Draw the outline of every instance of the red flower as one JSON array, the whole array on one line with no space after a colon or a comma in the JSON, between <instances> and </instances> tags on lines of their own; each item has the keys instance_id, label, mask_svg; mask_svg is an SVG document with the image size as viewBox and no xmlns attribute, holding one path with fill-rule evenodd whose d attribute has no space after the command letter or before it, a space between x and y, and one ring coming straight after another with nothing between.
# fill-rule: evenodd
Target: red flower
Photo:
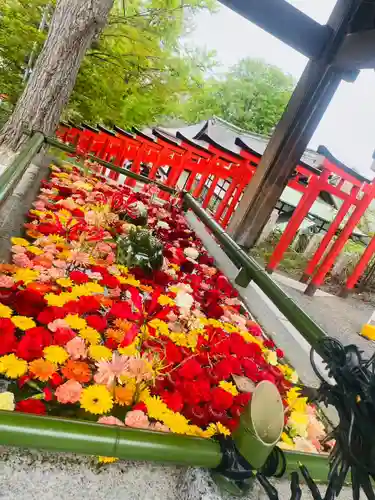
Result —
<instances>
[{"instance_id":1,"label":"red flower","mask_svg":"<svg viewBox=\"0 0 375 500\"><path fill-rule=\"evenodd\" d=\"M187 416L192 422L192 423L201 427L205 427L209 422L210 421L210 417L206 408L196 405L189 408L185 412Z\"/></svg>"},{"instance_id":2,"label":"red flower","mask_svg":"<svg viewBox=\"0 0 375 500\"><path fill-rule=\"evenodd\" d=\"M41 402L43 401L32 399L28 399L26 400L20 401L16 403L16 411L40 415L44 415L46 414L46 410L45 405Z\"/></svg>"},{"instance_id":3,"label":"red flower","mask_svg":"<svg viewBox=\"0 0 375 500\"><path fill-rule=\"evenodd\" d=\"M36 228L39 232L45 235L50 235L55 234L62 235L64 231L63 228L60 228L59 225L51 223L46 222L46 223L39 224Z\"/></svg>"},{"instance_id":4,"label":"red flower","mask_svg":"<svg viewBox=\"0 0 375 500\"><path fill-rule=\"evenodd\" d=\"M203 371L199 363L193 358L186 361L183 365L183 366L178 369L178 373L180 377L188 379L193 379L203 373Z\"/></svg>"},{"instance_id":5,"label":"red flower","mask_svg":"<svg viewBox=\"0 0 375 500\"><path fill-rule=\"evenodd\" d=\"M211 391L211 405L212 409L222 411L222 410L226 410L232 406L233 402L233 397L230 393L219 387L215 388Z\"/></svg>"},{"instance_id":6,"label":"red flower","mask_svg":"<svg viewBox=\"0 0 375 500\"><path fill-rule=\"evenodd\" d=\"M232 367L231 363L229 359L224 359L218 362L215 366L214 365L213 371L216 376L220 380L225 380L229 378L232 373Z\"/></svg>"},{"instance_id":7,"label":"red flower","mask_svg":"<svg viewBox=\"0 0 375 500\"><path fill-rule=\"evenodd\" d=\"M233 398L234 405L245 406L247 405L251 398L252 394L250 393L241 393L236 396Z\"/></svg>"},{"instance_id":8,"label":"red flower","mask_svg":"<svg viewBox=\"0 0 375 500\"><path fill-rule=\"evenodd\" d=\"M109 313L111 315L121 319L130 319L128 320L137 319L138 315L133 313L130 304L127 302L117 302L113 304Z\"/></svg>"},{"instance_id":9,"label":"red flower","mask_svg":"<svg viewBox=\"0 0 375 500\"><path fill-rule=\"evenodd\" d=\"M181 362L183 358L182 352L181 351L178 346L171 341L169 339L166 343L166 359L168 364L170 363L177 364Z\"/></svg>"},{"instance_id":10,"label":"red flower","mask_svg":"<svg viewBox=\"0 0 375 500\"><path fill-rule=\"evenodd\" d=\"M33 317L38 315L46 306L46 302L42 294L34 290L26 289L16 293L14 304L14 308L19 315L25 316L29 316Z\"/></svg>"},{"instance_id":11,"label":"red flower","mask_svg":"<svg viewBox=\"0 0 375 500\"><path fill-rule=\"evenodd\" d=\"M31 376L27 375L23 375L17 380L17 384L19 388L22 388L30 379L31 381Z\"/></svg>"},{"instance_id":12,"label":"red flower","mask_svg":"<svg viewBox=\"0 0 375 500\"><path fill-rule=\"evenodd\" d=\"M283 358L284 356L284 351L278 348L277 350L276 348L276 354L278 357L279 358Z\"/></svg>"},{"instance_id":13,"label":"red flower","mask_svg":"<svg viewBox=\"0 0 375 500\"><path fill-rule=\"evenodd\" d=\"M254 360L249 359L243 359L242 362L242 367L246 376L247 377L251 379L252 381L257 382L259 378L258 375L259 375L257 362L256 364Z\"/></svg>"},{"instance_id":14,"label":"red flower","mask_svg":"<svg viewBox=\"0 0 375 500\"><path fill-rule=\"evenodd\" d=\"M164 402L168 407L170 409L175 412L179 412L182 410L184 403L183 399L180 393L176 392L171 393L166 391L161 394L162 399Z\"/></svg>"},{"instance_id":15,"label":"red flower","mask_svg":"<svg viewBox=\"0 0 375 500\"><path fill-rule=\"evenodd\" d=\"M133 411L137 410L144 411L142 412L147 413L147 407L145 403L141 402L140 402L135 405L134 405L132 409Z\"/></svg>"},{"instance_id":16,"label":"red flower","mask_svg":"<svg viewBox=\"0 0 375 500\"><path fill-rule=\"evenodd\" d=\"M89 281L89 277L83 272L79 271L72 271L69 276L72 281L78 284L83 284L88 282Z\"/></svg>"},{"instance_id":17,"label":"red flower","mask_svg":"<svg viewBox=\"0 0 375 500\"><path fill-rule=\"evenodd\" d=\"M97 298L94 296L84 296L79 299L78 303L79 309L80 314L84 314L90 312L95 312L99 310L100 305Z\"/></svg>"},{"instance_id":18,"label":"red flower","mask_svg":"<svg viewBox=\"0 0 375 500\"><path fill-rule=\"evenodd\" d=\"M218 319L224 314L224 310L223 309L219 304L213 302L207 306L206 309L206 314L209 318Z\"/></svg>"},{"instance_id":19,"label":"red flower","mask_svg":"<svg viewBox=\"0 0 375 500\"><path fill-rule=\"evenodd\" d=\"M44 397L45 401L51 401L53 398L53 394L50 388L46 387L43 389Z\"/></svg>"},{"instance_id":20,"label":"red flower","mask_svg":"<svg viewBox=\"0 0 375 500\"><path fill-rule=\"evenodd\" d=\"M63 308L52 306L54 307L48 307L46 308L38 314L37 319L38 322L43 324L47 324L55 320L56 319L60 319L64 318L67 314Z\"/></svg>"},{"instance_id":21,"label":"red flower","mask_svg":"<svg viewBox=\"0 0 375 500\"><path fill-rule=\"evenodd\" d=\"M62 376L56 372L51 376L51 377L49 380L50 385L54 388L56 388L63 383L63 379L64 380Z\"/></svg>"},{"instance_id":22,"label":"red flower","mask_svg":"<svg viewBox=\"0 0 375 500\"><path fill-rule=\"evenodd\" d=\"M108 348L114 351L115 350L118 348L119 344L120 343L111 338L107 338L104 344L104 345Z\"/></svg>"},{"instance_id":23,"label":"red flower","mask_svg":"<svg viewBox=\"0 0 375 500\"><path fill-rule=\"evenodd\" d=\"M90 315L85 318L87 323L90 327L94 328L100 332L104 331L105 330L107 326L107 322L105 318L101 316L97 315Z\"/></svg>"},{"instance_id":24,"label":"red flower","mask_svg":"<svg viewBox=\"0 0 375 500\"><path fill-rule=\"evenodd\" d=\"M100 282L101 285L110 288L116 288L121 286L121 284L117 278L107 273Z\"/></svg>"},{"instance_id":25,"label":"red flower","mask_svg":"<svg viewBox=\"0 0 375 500\"><path fill-rule=\"evenodd\" d=\"M53 343L60 346L64 346L65 345L76 336L74 332L69 328L59 328L54 332L53 339Z\"/></svg>"},{"instance_id":26,"label":"red flower","mask_svg":"<svg viewBox=\"0 0 375 500\"><path fill-rule=\"evenodd\" d=\"M44 347L51 345L52 341L51 335L49 331L42 327L35 327L26 331L24 336L21 339L18 345L17 350L17 356L28 361L39 358L43 356L43 351Z\"/></svg>"},{"instance_id":27,"label":"red flower","mask_svg":"<svg viewBox=\"0 0 375 500\"><path fill-rule=\"evenodd\" d=\"M0 318L0 332L2 336L5 335L10 335L14 333L15 331L15 327L9 318ZM3 338L4 337L1 337L1 341ZM0 347L1 349L1 345L0 343Z\"/></svg>"},{"instance_id":28,"label":"red flower","mask_svg":"<svg viewBox=\"0 0 375 500\"><path fill-rule=\"evenodd\" d=\"M16 351L17 345L17 340L14 334L15 333L7 333L3 334L0 327L1 336L0 349L0 356L2 356Z\"/></svg>"},{"instance_id":29,"label":"red flower","mask_svg":"<svg viewBox=\"0 0 375 500\"><path fill-rule=\"evenodd\" d=\"M266 339L264 342L264 346L267 348L271 349L275 347L275 343L270 339Z\"/></svg>"}]
</instances>

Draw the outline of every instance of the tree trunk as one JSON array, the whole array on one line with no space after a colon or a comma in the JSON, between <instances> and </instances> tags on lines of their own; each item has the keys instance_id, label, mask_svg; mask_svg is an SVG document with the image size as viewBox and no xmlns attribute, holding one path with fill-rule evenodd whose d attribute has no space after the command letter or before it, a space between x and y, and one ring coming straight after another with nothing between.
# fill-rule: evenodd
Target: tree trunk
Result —
<instances>
[{"instance_id":1,"label":"tree trunk","mask_svg":"<svg viewBox=\"0 0 375 500\"><path fill-rule=\"evenodd\" d=\"M105 25L114 0L57 0L47 39L41 52L25 89L18 101L14 111L0 133L0 146L5 149L17 150L23 142L22 136L24 130L40 131L47 135L52 135L56 130L61 114L71 95L82 60L94 37L98 35Z\"/></svg>"}]
</instances>

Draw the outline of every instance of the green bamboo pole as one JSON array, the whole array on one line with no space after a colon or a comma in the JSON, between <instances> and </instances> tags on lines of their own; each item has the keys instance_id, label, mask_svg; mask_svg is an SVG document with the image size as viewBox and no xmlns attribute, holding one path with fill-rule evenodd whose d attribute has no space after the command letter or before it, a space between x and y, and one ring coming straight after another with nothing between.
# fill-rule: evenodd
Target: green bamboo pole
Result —
<instances>
[{"instance_id":1,"label":"green bamboo pole","mask_svg":"<svg viewBox=\"0 0 375 500\"><path fill-rule=\"evenodd\" d=\"M162 433L136 429L124 428L76 420L37 416L23 413L0 411L0 444L7 446L33 448L58 452L68 452L89 455L98 455L115 457L128 460L149 460L157 462L209 468L214 468L218 466L221 460L220 445L214 441L169 433Z\"/></svg>"},{"instance_id":2,"label":"green bamboo pole","mask_svg":"<svg viewBox=\"0 0 375 500\"><path fill-rule=\"evenodd\" d=\"M87 155L87 159L94 161L104 166L110 170L117 172L126 176L134 179L140 182L147 184L154 184L162 190L171 194L175 194L176 190L159 182L149 178L145 176L140 175L123 168L116 166L112 163L101 159L93 155ZM73 154L77 154L76 149L53 138L49 137L45 137L45 142L51 146Z\"/></svg>"},{"instance_id":3,"label":"green bamboo pole","mask_svg":"<svg viewBox=\"0 0 375 500\"><path fill-rule=\"evenodd\" d=\"M256 283L308 342L323 358L324 356L320 342L327 334L304 312L295 303L273 280L259 265L256 261L244 252L241 248L221 227L201 206L190 194L185 193L184 197L185 205L193 211L198 217L212 232L227 254L236 264L240 264L246 271L251 279Z\"/></svg>"},{"instance_id":4,"label":"green bamboo pole","mask_svg":"<svg viewBox=\"0 0 375 500\"><path fill-rule=\"evenodd\" d=\"M35 156L40 150L44 142L44 137L42 133L36 131L28 140L16 157L0 176L0 204L4 202L12 193L18 182Z\"/></svg>"}]
</instances>

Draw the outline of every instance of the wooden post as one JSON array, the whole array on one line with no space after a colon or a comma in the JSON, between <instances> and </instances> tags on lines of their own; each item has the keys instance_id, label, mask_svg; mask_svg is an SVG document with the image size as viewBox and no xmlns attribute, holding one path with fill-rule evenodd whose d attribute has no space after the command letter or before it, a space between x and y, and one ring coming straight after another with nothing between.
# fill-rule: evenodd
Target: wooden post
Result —
<instances>
[{"instance_id":1,"label":"wooden post","mask_svg":"<svg viewBox=\"0 0 375 500\"><path fill-rule=\"evenodd\" d=\"M251 183L246 190L240 204L231 221L229 231L239 243L247 248L252 247L260 234L300 158L307 146L324 112L336 90L342 78L353 81L356 76L355 72L345 74L338 69L333 67L332 61L342 44L348 30L351 19L356 12L361 2L359 0L351 2L344 0L338 0L328 22L332 32L331 37L326 41L322 54L316 59L309 62L273 135L263 156Z\"/></svg>"}]
</instances>

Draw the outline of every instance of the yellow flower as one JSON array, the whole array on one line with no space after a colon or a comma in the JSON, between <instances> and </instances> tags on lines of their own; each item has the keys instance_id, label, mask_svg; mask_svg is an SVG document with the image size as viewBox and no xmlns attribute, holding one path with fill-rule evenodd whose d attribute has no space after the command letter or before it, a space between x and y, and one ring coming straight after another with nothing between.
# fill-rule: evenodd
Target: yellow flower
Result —
<instances>
[{"instance_id":1,"label":"yellow flower","mask_svg":"<svg viewBox=\"0 0 375 500\"><path fill-rule=\"evenodd\" d=\"M165 306L169 305L173 306L175 304L174 300L169 297L169 296L161 294L158 298L158 302L161 306Z\"/></svg>"},{"instance_id":2,"label":"yellow flower","mask_svg":"<svg viewBox=\"0 0 375 500\"><path fill-rule=\"evenodd\" d=\"M169 329L167 323L157 318L151 320L148 324L148 326L153 327L158 335L169 336Z\"/></svg>"},{"instance_id":3,"label":"yellow flower","mask_svg":"<svg viewBox=\"0 0 375 500\"><path fill-rule=\"evenodd\" d=\"M98 283L90 282L84 285L86 290L92 294L99 294L104 293L104 288L100 285Z\"/></svg>"},{"instance_id":4,"label":"yellow flower","mask_svg":"<svg viewBox=\"0 0 375 500\"><path fill-rule=\"evenodd\" d=\"M83 329L87 327L87 324L85 319L81 318L76 314L75 315L69 314L63 320L73 329L79 330Z\"/></svg>"},{"instance_id":5,"label":"yellow flower","mask_svg":"<svg viewBox=\"0 0 375 500\"><path fill-rule=\"evenodd\" d=\"M52 293L49 293L44 296L44 297L50 307L51 306L62 307L66 302L64 297L61 297L61 295L57 295Z\"/></svg>"},{"instance_id":6,"label":"yellow flower","mask_svg":"<svg viewBox=\"0 0 375 500\"><path fill-rule=\"evenodd\" d=\"M56 283L62 287L71 287L73 283L72 282L69 278L60 278L56 280Z\"/></svg>"},{"instance_id":7,"label":"yellow flower","mask_svg":"<svg viewBox=\"0 0 375 500\"><path fill-rule=\"evenodd\" d=\"M94 345L98 344L101 340L101 336L99 332L93 328L89 327L81 329L79 335L88 343Z\"/></svg>"},{"instance_id":8,"label":"yellow flower","mask_svg":"<svg viewBox=\"0 0 375 500\"><path fill-rule=\"evenodd\" d=\"M13 354L9 354L2 357L0 357L0 373L4 374L8 378L16 379L20 377L26 373L28 366L27 362L25 360L18 358Z\"/></svg>"},{"instance_id":9,"label":"yellow flower","mask_svg":"<svg viewBox=\"0 0 375 500\"><path fill-rule=\"evenodd\" d=\"M131 286L137 287L141 285L140 281L135 279L133 276L130 275L126 277L121 276L117 277L121 284L127 284Z\"/></svg>"},{"instance_id":10,"label":"yellow flower","mask_svg":"<svg viewBox=\"0 0 375 500\"><path fill-rule=\"evenodd\" d=\"M10 319L16 327L24 331L35 327L37 325L36 324L33 319L25 316L14 316Z\"/></svg>"},{"instance_id":11,"label":"yellow flower","mask_svg":"<svg viewBox=\"0 0 375 500\"><path fill-rule=\"evenodd\" d=\"M24 247L28 247L30 244L30 242L23 238L12 237L11 239L12 245L22 246Z\"/></svg>"},{"instance_id":12,"label":"yellow flower","mask_svg":"<svg viewBox=\"0 0 375 500\"><path fill-rule=\"evenodd\" d=\"M118 458L114 457L99 456L98 458L98 462L101 463L105 464L109 463L113 463L119 460Z\"/></svg>"},{"instance_id":13,"label":"yellow flower","mask_svg":"<svg viewBox=\"0 0 375 500\"><path fill-rule=\"evenodd\" d=\"M15 409L14 394L11 392L3 392L1 393L0 394L0 410L12 411Z\"/></svg>"},{"instance_id":14,"label":"yellow flower","mask_svg":"<svg viewBox=\"0 0 375 500\"><path fill-rule=\"evenodd\" d=\"M37 255L41 255L45 252L44 251L36 246L32 245L27 248L27 251L33 253L33 254L39 256Z\"/></svg>"},{"instance_id":15,"label":"yellow flower","mask_svg":"<svg viewBox=\"0 0 375 500\"><path fill-rule=\"evenodd\" d=\"M34 270L29 269L19 268L13 276L13 277L16 282L18 281L22 281L25 283L23 284L28 284L36 280L39 276L39 272Z\"/></svg>"},{"instance_id":16,"label":"yellow flower","mask_svg":"<svg viewBox=\"0 0 375 500\"><path fill-rule=\"evenodd\" d=\"M286 432L283 432L281 436L281 440L285 443L289 445L294 446L293 440L290 438Z\"/></svg>"},{"instance_id":17,"label":"yellow flower","mask_svg":"<svg viewBox=\"0 0 375 500\"><path fill-rule=\"evenodd\" d=\"M0 303L0 318L9 318L12 316L13 312L11 308Z\"/></svg>"},{"instance_id":18,"label":"yellow flower","mask_svg":"<svg viewBox=\"0 0 375 500\"><path fill-rule=\"evenodd\" d=\"M120 347L117 349L120 354L126 356L135 356L138 352L138 347L137 349L138 343L138 339L131 344L125 347Z\"/></svg>"},{"instance_id":19,"label":"yellow flower","mask_svg":"<svg viewBox=\"0 0 375 500\"><path fill-rule=\"evenodd\" d=\"M219 387L221 387L221 388L234 396L235 396L239 394L237 389L235 385L233 383L224 381L220 381L219 383Z\"/></svg>"},{"instance_id":20,"label":"yellow flower","mask_svg":"<svg viewBox=\"0 0 375 500\"><path fill-rule=\"evenodd\" d=\"M65 238L62 237L62 236L55 234L53 235L49 235L49 237L48 238L50 242L54 242L55 243L60 244L65 242Z\"/></svg>"},{"instance_id":21,"label":"yellow flower","mask_svg":"<svg viewBox=\"0 0 375 500\"><path fill-rule=\"evenodd\" d=\"M112 357L112 351L108 348L102 345L91 345L89 348L89 356L96 361L99 361L103 359L106 360L110 360Z\"/></svg>"},{"instance_id":22,"label":"yellow flower","mask_svg":"<svg viewBox=\"0 0 375 500\"><path fill-rule=\"evenodd\" d=\"M45 347L43 351L45 359L55 364L62 364L67 360L69 356L67 352L63 347L55 345L50 345L52 346Z\"/></svg>"},{"instance_id":23,"label":"yellow flower","mask_svg":"<svg viewBox=\"0 0 375 500\"><path fill-rule=\"evenodd\" d=\"M108 412L112 409L113 405L113 399L110 393L106 387L102 385L95 384L83 389L80 400L80 405L84 410L93 414L103 414Z\"/></svg>"},{"instance_id":24,"label":"yellow flower","mask_svg":"<svg viewBox=\"0 0 375 500\"><path fill-rule=\"evenodd\" d=\"M278 364L278 360L277 357L276 352L270 350L266 353L266 357L265 355L267 361L270 365L275 366Z\"/></svg>"},{"instance_id":25,"label":"yellow flower","mask_svg":"<svg viewBox=\"0 0 375 500\"><path fill-rule=\"evenodd\" d=\"M297 411L292 411L290 415L287 424L289 428L290 426L291 431L297 434L302 437L307 437L307 429L309 422L309 417L306 413L302 413Z\"/></svg>"},{"instance_id":26,"label":"yellow flower","mask_svg":"<svg viewBox=\"0 0 375 500\"><path fill-rule=\"evenodd\" d=\"M230 430L222 424L219 422L215 423L211 423L203 433L203 437L207 438L211 438L212 436L217 434L221 434L225 436L230 436L231 434Z\"/></svg>"}]
</instances>

